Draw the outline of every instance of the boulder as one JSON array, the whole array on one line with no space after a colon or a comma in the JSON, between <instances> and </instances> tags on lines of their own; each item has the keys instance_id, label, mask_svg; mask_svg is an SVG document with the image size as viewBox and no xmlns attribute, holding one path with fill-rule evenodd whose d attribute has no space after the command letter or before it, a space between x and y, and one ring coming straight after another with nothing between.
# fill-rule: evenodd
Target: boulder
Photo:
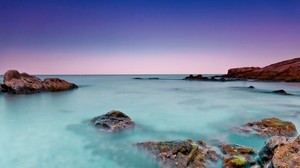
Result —
<instances>
[{"instance_id":1,"label":"boulder","mask_svg":"<svg viewBox=\"0 0 300 168\"><path fill-rule=\"evenodd\" d=\"M253 79L259 80L276 81L299 82L300 82L300 58L295 58L293 59L292 59L276 63L262 68L258 67L249 67L235 68L229 69L227 74L223 76L231 78Z\"/></svg>"},{"instance_id":2,"label":"boulder","mask_svg":"<svg viewBox=\"0 0 300 168\"><path fill-rule=\"evenodd\" d=\"M78 87L74 84L57 78L50 78L46 79L43 81L40 79L34 76L30 75L26 73L20 73L16 70L9 70L4 74L3 79L3 83L0 88L2 92L17 94L27 94L43 92L50 91L58 91L69 90Z\"/></svg>"},{"instance_id":3,"label":"boulder","mask_svg":"<svg viewBox=\"0 0 300 168\"><path fill-rule=\"evenodd\" d=\"M38 78L34 76L28 75L30 74L24 73L20 74L18 71L14 70L10 70L6 72L3 77L3 84L2 88L3 92L6 92L18 94L22 94L35 93L44 91L44 89L42 81Z\"/></svg>"},{"instance_id":4,"label":"boulder","mask_svg":"<svg viewBox=\"0 0 300 168\"><path fill-rule=\"evenodd\" d=\"M72 83L70 83L64 80L57 78L47 78L43 80L43 85L45 89L45 90L50 91L61 91L68 90L76 88L78 88L78 86Z\"/></svg>"},{"instance_id":5,"label":"boulder","mask_svg":"<svg viewBox=\"0 0 300 168\"><path fill-rule=\"evenodd\" d=\"M245 133L256 134L260 136L275 136L273 135L282 136L287 136L289 137L294 136L298 133L297 132L295 125L291 122L289 121L285 121L277 118L268 118L258 121L250 122L246 124L241 126L241 128L239 128L235 129L239 132Z\"/></svg>"},{"instance_id":6,"label":"boulder","mask_svg":"<svg viewBox=\"0 0 300 168\"><path fill-rule=\"evenodd\" d=\"M112 111L103 115L96 117L91 120L91 124L100 129L107 130L105 131L111 132L115 132L122 131L129 128L132 128L135 124L127 115L122 112L118 111Z\"/></svg>"},{"instance_id":7,"label":"boulder","mask_svg":"<svg viewBox=\"0 0 300 168\"><path fill-rule=\"evenodd\" d=\"M184 168L202 168L209 167L220 158L214 149L206 145L198 145L190 140L185 140L183 141L177 141L155 142L144 142L136 143L135 145L140 148L144 150L156 158L162 167L167 168L171 167Z\"/></svg>"},{"instance_id":8,"label":"boulder","mask_svg":"<svg viewBox=\"0 0 300 168\"><path fill-rule=\"evenodd\" d=\"M275 149L278 147L288 143L293 140L296 139L291 137L278 136L274 136L267 141L266 141L264 146L263 147L259 152L259 161L262 166L268 167L271 163L272 157L273 159Z\"/></svg>"},{"instance_id":9,"label":"boulder","mask_svg":"<svg viewBox=\"0 0 300 168\"><path fill-rule=\"evenodd\" d=\"M286 143L281 144L283 145L277 145L279 146L275 149L273 158L272 159L272 166L275 168L300 168L300 136L299 136L293 140Z\"/></svg>"},{"instance_id":10,"label":"boulder","mask_svg":"<svg viewBox=\"0 0 300 168\"><path fill-rule=\"evenodd\" d=\"M237 168L248 167L251 165L255 165L256 163L254 158L256 155L256 153L254 149L250 147L234 144L223 144L219 146L221 150L224 155L223 164L222 168Z\"/></svg>"}]
</instances>

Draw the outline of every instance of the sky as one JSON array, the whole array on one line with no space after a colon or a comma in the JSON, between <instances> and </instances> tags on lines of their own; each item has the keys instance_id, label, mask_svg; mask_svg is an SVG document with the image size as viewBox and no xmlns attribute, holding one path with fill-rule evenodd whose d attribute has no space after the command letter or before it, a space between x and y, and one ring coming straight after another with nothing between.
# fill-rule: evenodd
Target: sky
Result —
<instances>
[{"instance_id":1,"label":"sky","mask_svg":"<svg viewBox=\"0 0 300 168\"><path fill-rule=\"evenodd\" d=\"M229 68L248 66L263 66L283 60L300 57L300 0L295 0L0 0L0 74L4 74L8 69L15 69L32 74L198 74L202 73L221 74L226 73Z\"/></svg>"}]
</instances>

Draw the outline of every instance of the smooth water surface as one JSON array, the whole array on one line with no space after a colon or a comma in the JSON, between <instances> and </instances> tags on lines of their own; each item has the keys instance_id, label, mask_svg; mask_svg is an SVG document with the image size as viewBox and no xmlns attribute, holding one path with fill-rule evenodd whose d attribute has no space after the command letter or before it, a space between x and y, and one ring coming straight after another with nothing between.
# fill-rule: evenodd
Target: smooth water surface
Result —
<instances>
[{"instance_id":1,"label":"smooth water surface","mask_svg":"<svg viewBox=\"0 0 300 168\"><path fill-rule=\"evenodd\" d=\"M134 147L133 143L143 141L181 140L188 139L197 140L202 139L213 145L223 142L254 146L258 150L266 139L253 136L237 135L231 132L230 128L251 121L269 117L277 117L294 122L300 131L300 83L247 82L243 81L233 82L210 82L175 80L170 79L181 79L186 75L150 75L146 76L138 75L116 76L56 76L78 84L79 89L63 92L34 94L30 95L9 95L0 93L0 168L54 168L58 167L71 168L123 168L158 167L156 162ZM137 124L135 129L116 134L110 134L97 130L88 123L90 119L112 110L120 110L130 116ZM278 89L283 89L295 95L291 96L276 95L269 92ZM133 77L158 77L166 80L134 80ZM255 90L246 88L251 85L256 86ZM39 76L43 78L48 76Z\"/></svg>"}]
</instances>

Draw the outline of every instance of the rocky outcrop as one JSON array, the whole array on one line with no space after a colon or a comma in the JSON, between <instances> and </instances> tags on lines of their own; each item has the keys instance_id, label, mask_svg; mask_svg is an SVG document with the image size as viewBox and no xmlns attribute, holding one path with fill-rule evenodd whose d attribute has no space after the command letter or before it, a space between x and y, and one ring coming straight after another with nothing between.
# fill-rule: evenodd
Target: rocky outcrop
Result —
<instances>
[{"instance_id":1,"label":"rocky outcrop","mask_svg":"<svg viewBox=\"0 0 300 168\"><path fill-rule=\"evenodd\" d=\"M224 154L223 165L222 167L225 168L239 168L248 167L251 165L255 165L256 163L256 162L254 158L256 155L256 153L254 149L250 147L240 145L232 144L222 144L224 145L220 145L220 148L223 154Z\"/></svg>"},{"instance_id":2,"label":"rocky outcrop","mask_svg":"<svg viewBox=\"0 0 300 168\"><path fill-rule=\"evenodd\" d=\"M240 127L242 128L235 128L234 130L238 132L250 134L256 134L260 136L275 136L273 135L282 136L290 136L288 137L294 136L298 133L297 132L295 125L291 122L289 121L285 121L277 118L268 118L258 121L250 122L242 126Z\"/></svg>"},{"instance_id":3,"label":"rocky outcrop","mask_svg":"<svg viewBox=\"0 0 300 168\"><path fill-rule=\"evenodd\" d=\"M272 166L276 168L296 168L300 168L300 136L297 137L297 138L289 142L282 145L277 145L279 146L275 149L273 158L272 159Z\"/></svg>"},{"instance_id":4,"label":"rocky outcrop","mask_svg":"<svg viewBox=\"0 0 300 168\"><path fill-rule=\"evenodd\" d=\"M144 150L155 157L159 162L161 167L170 168L168 167L185 168L200 168L211 167L212 164L217 161L219 157L215 150L204 143L198 144L195 143L190 140L186 140L184 141L177 141L155 142L146 142L136 143L135 145Z\"/></svg>"},{"instance_id":5,"label":"rocky outcrop","mask_svg":"<svg viewBox=\"0 0 300 168\"><path fill-rule=\"evenodd\" d=\"M17 94L27 94L43 92L52 91L60 91L69 90L78 87L74 84L66 81L61 79L55 78L50 78L46 79L43 81L40 79L34 76L30 75L26 73L20 73L16 70L9 70L4 74L3 79L3 83L0 88L2 92Z\"/></svg>"},{"instance_id":6,"label":"rocky outcrop","mask_svg":"<svg viewBox=\"0 0 300 168\"><path fill-rule=\"evenodd\" d=\"M259 160L260 164L266 167L270 167L272 158L273 158L275 149L279 146L285 145L286 144L295 139L291 137L278 136L274 136L267 141L266 141L264 146L259 152Z\"/></svg>"},{"instance_id":7,"label":"rocky outcrop","mask_svg":"<svg viewBox=\"0 0 300 168\"><path fill-rule=\"evenodd\" d=\"M274 136L266 142L264 147L263 147L259 153L259 160L260 164L262 167L273 168L300 168L300 135L296 138L287 137L279 136Z\"/></svg>"},{"instance_id":8,"label":"rocky outcrop","mask_svg":"<svg viewBox=\"0 0 300 168\"><path fill-rule=\"evenodd\" d=\"M300 82L300 58L293 58L295 59L288 60L273 64L270 65L262 68L256 67L246 67L229 69L228 72L224 77L234 78L247 79L265 80L270 81L279 81L296 82Z\"/></svg>"},{"instance_id":9,"label":"rocky outcrop","mask_svg":"<svg viewBox=\"0 0 300 168\"><path fill-rule=\"evenodd\" d=\"M133 121L125 114L123 112L117 111L112 111L103 115L96 117L91 120L91 124L100 129L107 130L105 131L112 132L116 132L121 131L126 129L131 128L135 125Z\"/></svg>"}]
</instances>

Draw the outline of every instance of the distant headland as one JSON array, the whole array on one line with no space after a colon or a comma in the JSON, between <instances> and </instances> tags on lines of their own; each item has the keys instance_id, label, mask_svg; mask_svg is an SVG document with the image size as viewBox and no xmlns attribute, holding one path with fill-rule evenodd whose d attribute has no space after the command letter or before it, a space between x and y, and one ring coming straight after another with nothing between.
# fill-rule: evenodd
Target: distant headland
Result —
<instances>
[{"instance_id":1,"label":"distant headland","mask_svg":"<svg viewBox=\"0 0 300 168\"><path fill-rule=\"evenodd\" d=\"M212 76L211 78L205 77L200 74L195 76L193 75L188 76L183 79L188 80L213 81L229 81L242 80L246 80L250 79L258 81L275 81L296 82L300 82L300 58L295 58L293 59L287 60L272 64L261 68L262 67L245 67L233 68L229 69L227 74L220 76Z\"/></svg>"}]
</instances>

